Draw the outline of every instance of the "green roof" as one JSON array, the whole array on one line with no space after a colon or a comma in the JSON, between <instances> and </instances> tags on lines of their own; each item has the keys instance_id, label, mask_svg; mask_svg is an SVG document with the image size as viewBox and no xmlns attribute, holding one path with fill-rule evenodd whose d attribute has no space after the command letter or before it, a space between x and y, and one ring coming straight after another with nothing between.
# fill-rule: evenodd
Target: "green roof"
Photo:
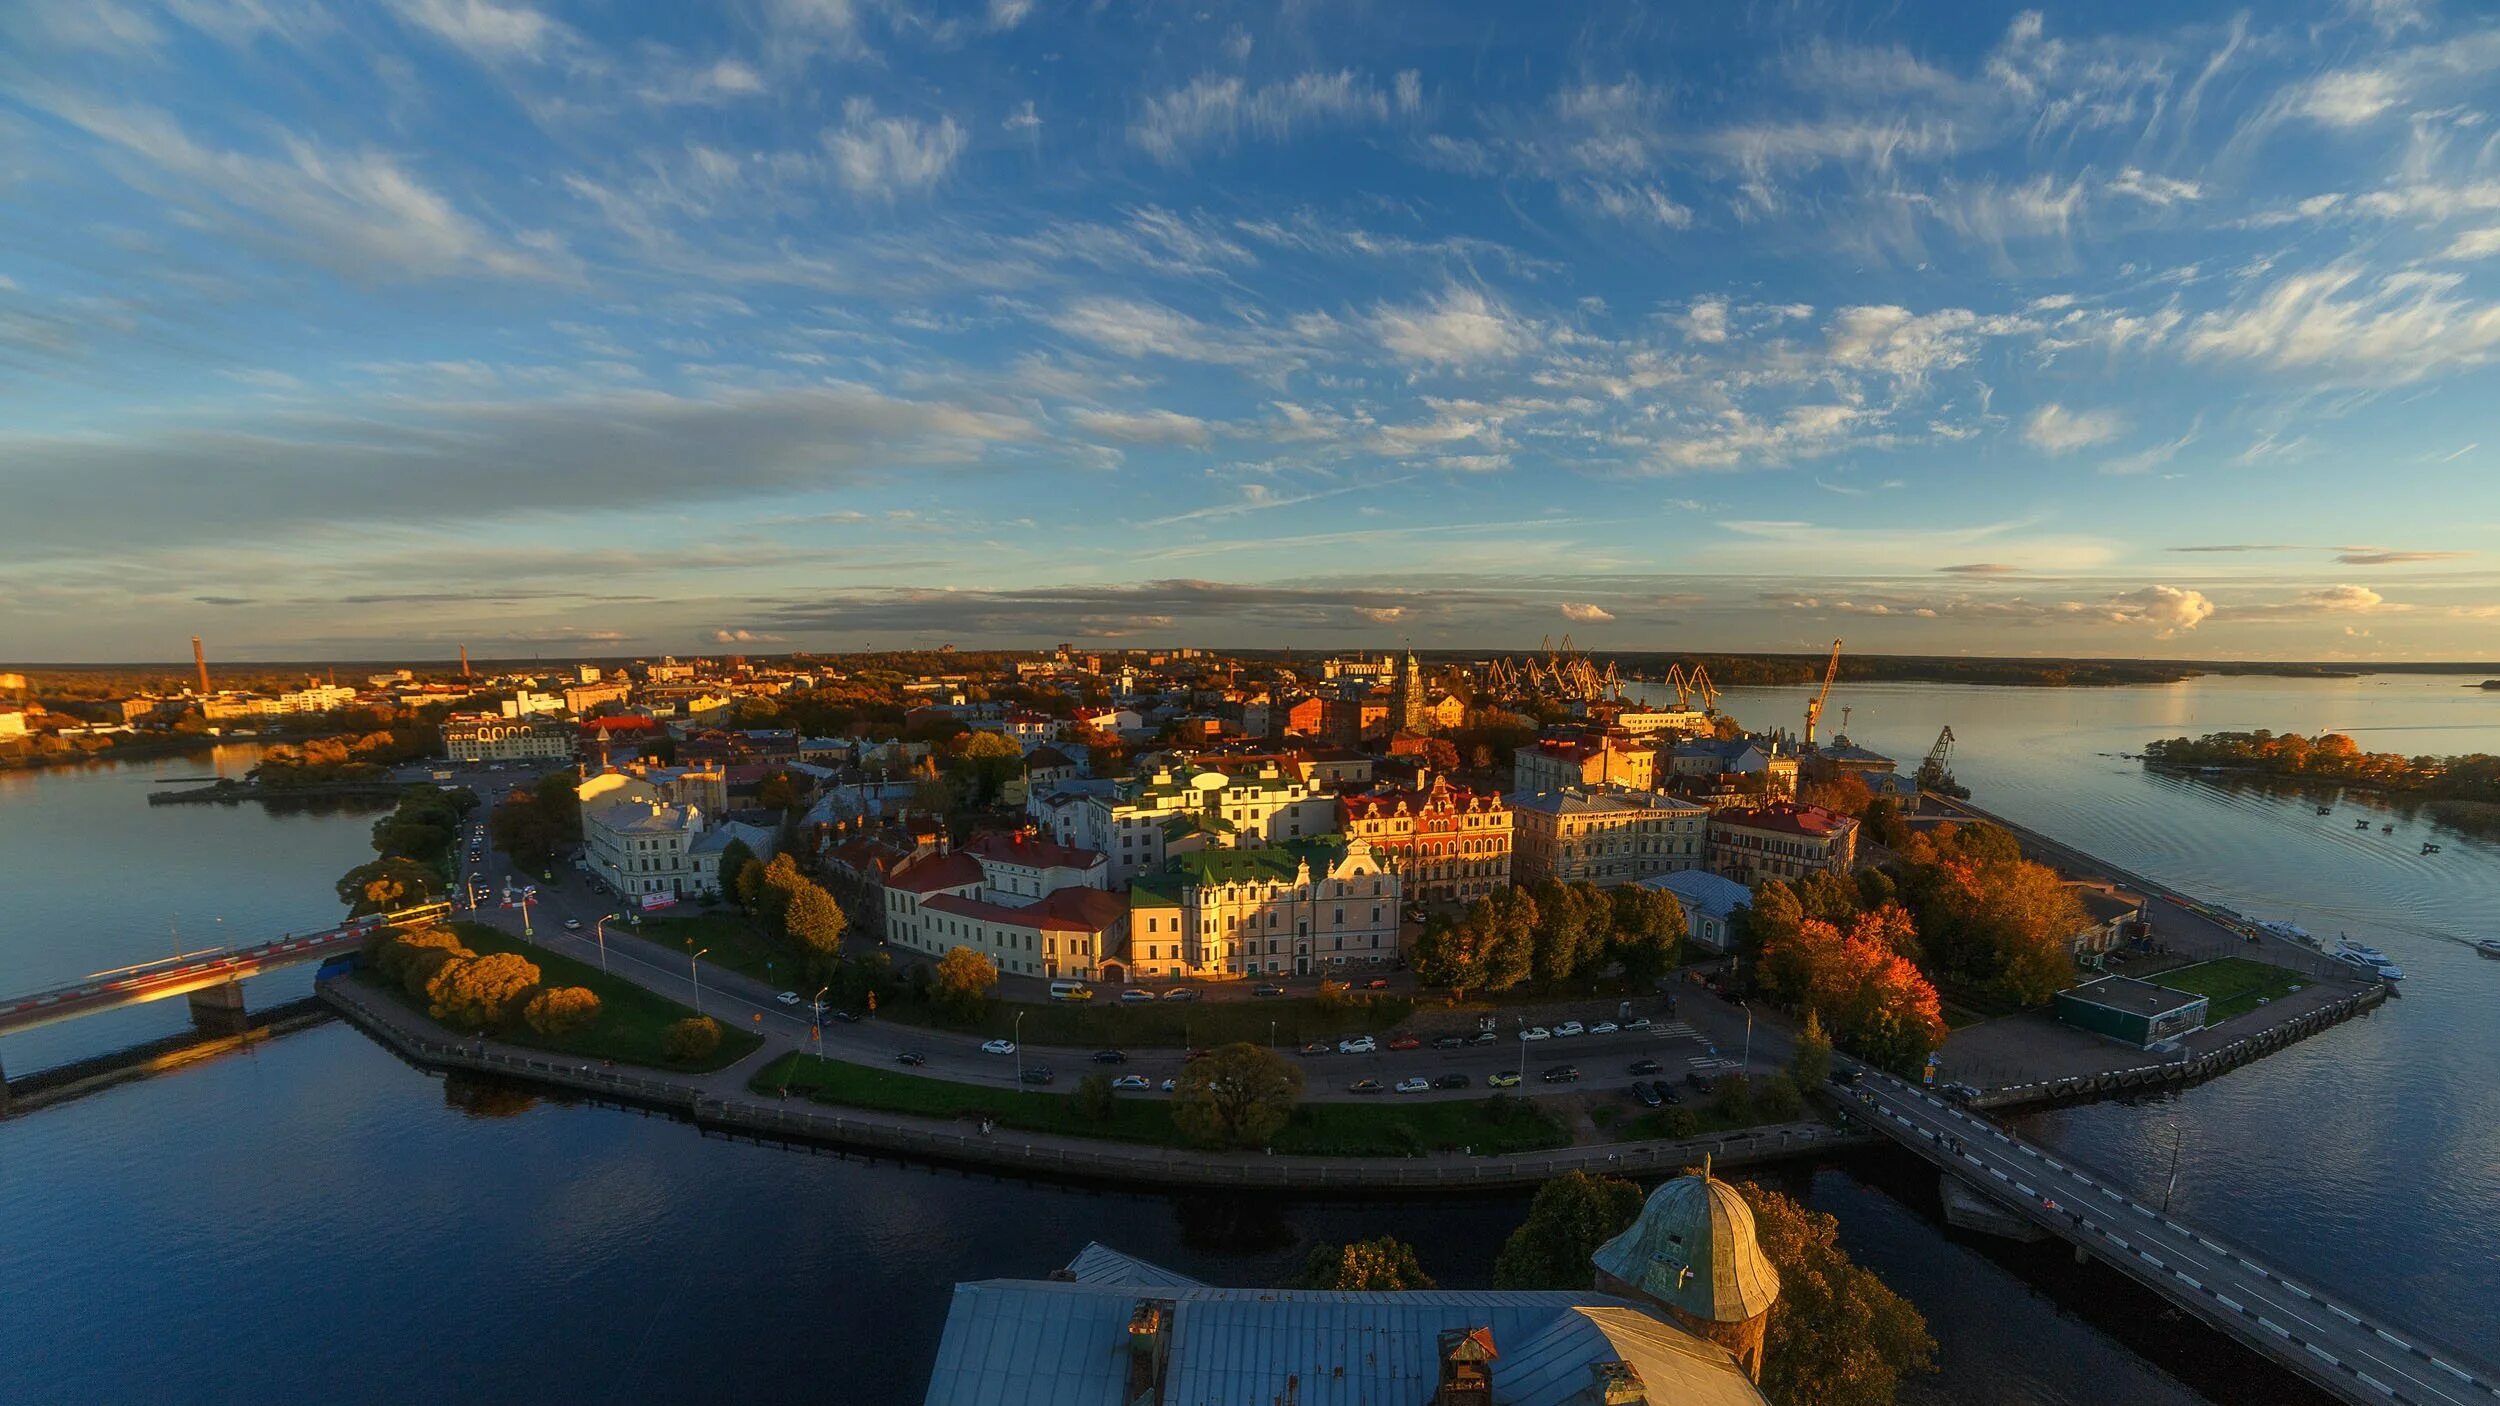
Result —
<instances>
[{"instance_id":1,"label":"green roof","mask_svg":"<svg viewBox=\"0 0 2500 1406\"><path fill-rule=\"evenodd\" d=\"M1346 843L1343 836L1333 834L1293 840L1280 845L1248 849L1209 849L1172 856L1161 874L1141 875L1133 882L1132 894L1142 889L1152 893L1164 904L1176 903L1181 888L1239 883L1292 883L1306 860L1315 873L1339 861Z\"/></svg>"}]
</instances>

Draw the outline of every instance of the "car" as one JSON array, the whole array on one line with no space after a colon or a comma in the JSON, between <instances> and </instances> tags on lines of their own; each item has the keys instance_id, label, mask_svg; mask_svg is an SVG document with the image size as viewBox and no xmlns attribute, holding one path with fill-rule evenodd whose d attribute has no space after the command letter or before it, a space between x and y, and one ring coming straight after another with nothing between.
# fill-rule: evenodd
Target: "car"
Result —
<instances>
[{"instance_id":1,"label":"car","mask_svg":"<svg viewBox=\"0 0 2500 1406\"><path fill-rule=\"evenodd\" d=\"M1636 1076L1656 1075L1661 1072L1662 1067L1657 1060L1644 1058L1631 1064L1627 1072Z\"/></svg>"},{"instance_id":2,"label":"car","mask_svg":"<svg viewBox=\"0 0 2500 1406\"><path fill-rule=\"evenodd\" d=\"M1650 1031L1653 1027L1652 1021L1645 1017L1632 1019L1623 1023L1621 1028L1624 1033L1640 1033Z\"/></svg>"},{"instance_id":3,"label":"car","mask_svg":"<svg viewBox=\"0 0 2500 1406\"><path fill-rule=\"evenodd\" d=\"M1558 1038L1578 1037L1587 1033L1586 1028L1577 1020L1563 1022L1553 1028L1552 1034Z\"/></svg>"},{"instance_id":4,"label":"car","mask_svg":"<svg viewBox=\"0 0 2500 1406\"><path fill-rule=\"evenodd\" d=\"M1588 1027L1588 1033L1592 1035L1607 1035L1619 1033L1620 1028L1616 1022L1610 1021L1600 1021Z\"/></svg>"},{"instance_id":5,"label":"car","mask_svg":"<svg viewBox=\"0 0 2500 1406\"><path fill-rule=\"evenodd\" d=\"M1707 1071L1695 1070L1687 1074L1687 1083L1693 1088L1704 1093L1712 1092L1716 1085L1716 1077Z\"/></svg>"},{"instance_id":6,"label":"car","mask_svg":"<svg viewBox=\"0 0 2500 1406\"><path fill-rule=\"evenodd\" d=\"M1517 1038L1524 1042L1543 1041L1552 1038L1552 1032L1541 1026L1522 1027Z\"/></svg>"},{"instance_id":7,"label":"car","mask_svg":"<svg viewBox=\"0 0 2500 1406\"><path fill-rule=\"evenodd\" d=\"M1122 991L1118 999L1122 1003L1127 1004L1150 1003L1157 999L1153 993L1136 989L1131 989Z\"/></svg>"},{"instance_id":8,"label":"car","mask_svg":"<svg viewBox=\"0 0 2500 1406\"><path fill-rule=\"evenodd\" d=\"M1582 1076L1576 1066L1560 1065L1546 1069L1540 1076L1542 1082L1549 1083L1577 1082Z\"/></svg>"},{"instance_id":9,"label":"car","mask_svg":"<svg viewBox=\"0 0 2500 1406\"><path fill-rule=\"evenodd\" d=\"M2054 1213L2062 1210L2062 1205L2053 1198L2043 1197L2042 1206L2045 1211Z\"/></svg>"},{"instance_id":10,"label":"car","mask_svg":"<svg viewBox=\"0 0 2500 1406\"><path fill-rule=\"evenodd\" d=\"M1834 1068L1827 1073L1827 1080L1835 1086L1845 1088L1858 1086L1864 1077L1862 1071Z\"/></svg>"},{"instance_id":11,"label":"car","mask_svg":"<svg viewBox=\"0 0 2500 1406\"><path fill-rule=\"evenodd\" d=\"M838 1022L848 1024L857 1023L863 1018L860 1014L846 1010L836 1009L828 1013Z\"/></svg>"},{"instance_id":12,"label":"car","mask_svg":"<svg viewBox=\"0 0 2500 1406\"><path fill-rule=\"evenodd\" d=\"M1499 1071L1490 1075L1487 1080L1488 1088L1503 1089L1516 1087L1522 1082L1517 1071Z\"/></svg>"},{"instance_id":13,"label":"car","mask_svg":"<svg viewBox=\"0 0 2500 1406\"><path fill-rule=\"evenodd\" d=\"M1469 1088L1471 1083L1470 1076L1464 1073L1451 1073L1434 1078L1431 1085L1436 1089L1448 1090Z\"/></svg>"},{"instance_id":14,"label":"car","mask_svg":"<svg viewBox=\"0 0 2500 1406\"><path fill-rule=\"evenodd\" d=\"M1388 989L1390 984L1387 978L1372 978L1364 983L1365 989L1378 991Z\"/></svg>"},{"instance_id":15,"label":"car","mask_svg":"<svg viewBox=\"0 0 2500 1406\"><path fill-rule=\"evenodd\" d=\"M775 998L778 1003L787 1006L794 1006L800 1004L801 1000L800 996L794 991L785 990L777 994Z\"/></svg>"},{"instance_id":16,"label":"car","mask_svg":"<svg viewBox=\"0 0 2500 1406\"><path fill-rule=\"evenodd\" d=\"M1305 1056L1326 1055L1335 1051L1335 1046L1323 1041L1314 1041L1301 1046L1300 1053Z\"/></svg>"},{"instance_id":17,"label":"car","mask_svg":"<svg viewBox=\"0 0 2500 1406\"><path fill-rule=\"evenodd\" d=\"M1257 997L1281 997L1287 994L1284 987L1271 984L1263 984L1254 988L1253 995Z\"/></svg>"},{"instance_id":18,"label":"car","mask_svg":"<svg viewBox=\"0 0 2500 1406\"><path fill-rule=\"evenodd\" d=\"M1422 1076L1411 1076L1401 1080L1394 1086L1396 1092L1403 1094L1426 1092L1431 1088L1431 1081Z\"/></svg>"},{"instance_id":19,"label":"car","mask_svg":"<svg viewBox=\"0 0 2500 1406\"><path fill-rule=\"evenodd\" d=\"M1663 1103L1670 1105L1680 1105L1682 1101L1681 1095L1664 1079L1652 1081L1651 1087Z\"/></svg>"},{"instance_id":20,"label":"car","mask_svg":"<svg viewBox=\"0 0 2500 1406\"><path fill-rule=\"evenodd\" d=\"M1378 1048L1377 1040L1368 1035L1364 1035L1341 1040L1336 1048L1340 1054L1369 1054L1377 1052Z\"/></svg>"},{"instance_id":21,"label":"car","mask_svg":"<svg viewBox=\"0 0 2500 1406\"><path fill-rule=\"evenodd\" d=\"M1167 1001L1193 1001L1198 999L1199 993L1195 988L1183 987L1175 987L1162 993L1160 999Z\"/></svg>"},{"instance_id":22,"label":"car","mask_svg":"<svg viewBox=\"0 0 2500 1406\"><path fill-rule=\"evenodd\" d=\"M1966 1083L1958 1082L1948 1082L1942 1086L1941 1091L1947 1098L1956 1103L1968 1104L1980 1098L1982 1091Z\"/></svg>"},{"instance_id":23,"label":"car","mask_svg":"<svg viewBox=\"0 0 2500 1406\"><path fill-rule=\"evenodd\" d=\"M1094 1052L1091 1058L1093 1062L1100 1064L1124 1064L1128 1061L1125 1053L1116 1049L1105 1049Z\"/></svg>"},{"instance_id":24,"label":"car","mask_svg":"<svg viewBox=\"0 0 2500 1406\"><path fill-rule=\"evenodd\" d=\"M1636 1100L1645 1107L1654 1109L1662 1106L1664 1101L1650 1084L1635 1079L1630 1085L1630 1091Z\"/></svg>"},{"instance_id":25,"label":"car","mask_svg":"<svg viewBox=\"0 0 2500 1406\"><path fill-rule=\"evenodd\" d=\"M1434 1038L1431 1044L1434 1049L1451 1050L1464 1048L1468 1042L1466 1038L1458 1035L1445 1035Z\"/></svg>"},{"instance_id":26,"label":"car","mask_svg":"<svg viewBox=\"0 0 2500 1406\"><path fill-rule=\"evenodd\" d=\"M1117 1090L1143 1091L1151 1088L1150 1080L1141 1075L1130 1074L1121 1076L1111 1082L1111 1087Z\"/></svg>"},{"instance_id":27,"label":"car","mask_svg":"<svg viewBox=\"0 0 2500 1406\"><path fill-rule=\"evenodd\" d=\"M1383 1085L1376 1079L1366 1078L1357 1081L1349 1086L1348 1092L1356 1094L1376 1094L1383 1091Z\"/></svg>"},{"instance_id":28,"label":"car","mask_svg":"<svg viewBox=\"0 0 2500 1406\"><path fill-rule=\"evenodd\" d=\"M1036 1065L1025 1068L1019 1076L1024 1084L1046 1085L1055 1081L1055 1072L1047 1066Z\"/></svg>"},{"instance_id":29,"label":"car","mask_svg":"<svg viewBox=\"0 0 2500 1406\"><path fill-rule=\"evenodd\" d=\"M1013 1055L1018 1047L1013 1041L1001 1038L985 1041L981 1047L982 1052L993 1055Z\"/></svg>"},{"instance_id":30,"label":"car","mask_svg":"<svg viewBox=\"0 0 2500 1406\"><path fill-rule=\"evenodd\" d=\"M1394 1051L1402 1051L1420 1048L1422 1043L1419 1037L1409 1034L1402 1034L1391 1039L1387 1044L1387 1048Z\"/></svg>"},{"instance_id":31,"label":"car","mask_svg":"<svg viewBox=\"0 0 2500 1406\"><path fill-rule=\"evenodd\" d=\"M578 918L569 918L564 921L563 926L566 931L578 932L584 926Z\"/></svg>"},{"instance_id":32,"label":"car","mask_svg":"<svg viewBox=\"0 0 2500 1406\"><path fill-rule=\"evenodd\" d=\"M1184 1064L1193 1063L1210 1057L1211 1051L1204 1048L1191 1048L1184 1051L1183 1058Z\"/></svg>"},{"instance_id":33,"label":"car","mask_svg":"<svg viewBox=\"0 0 2500 1406\"><path fill-rule=\"evenodd\" d=\"M1159 1086L1160 1090L1167 1094L1175 1092L1177 1085L1176 1078L1166 1077L1161 1082Z\"/></svg>"},{"instance_id":34,"label":"car","mask_svg":"<svg viewBox=\"0 0 2500 1406\"><path fill-rule=\"evenodd\" d=\"M1468 1043L1482 1045L1496 1043L1499 1037L1497 1029L1487 1028L1478 1032Z\"/></svg>"},{"instance_id":35,"label":"car","mask_svg":"<svg viewBox=\"0 0 2500 1406\"><path fill-rule=\"evenodd\" d=\"M894 1059L899 1064L907 1066L924 1066L927 1060L923 1054L913 1051L900 1051L895 1054Z\"/></svg>"}]
</instances>

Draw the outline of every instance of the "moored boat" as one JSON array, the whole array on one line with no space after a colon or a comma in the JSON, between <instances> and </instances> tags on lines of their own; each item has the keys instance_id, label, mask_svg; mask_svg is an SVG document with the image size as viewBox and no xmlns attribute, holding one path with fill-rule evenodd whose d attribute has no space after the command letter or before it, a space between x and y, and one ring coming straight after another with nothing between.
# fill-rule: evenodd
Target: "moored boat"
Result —
<instances>
[{"instance_id":1,"label":"moored boat","mask_svg":"<svg viewBox=\"0 0 2500 1406\"><path fill-rule=\"evenodd\" d=\"M2477 941L2474 946L2480 955L2493 958L2500 958L2500 938L2486 938Z\"/></svg>"}]
</instances>

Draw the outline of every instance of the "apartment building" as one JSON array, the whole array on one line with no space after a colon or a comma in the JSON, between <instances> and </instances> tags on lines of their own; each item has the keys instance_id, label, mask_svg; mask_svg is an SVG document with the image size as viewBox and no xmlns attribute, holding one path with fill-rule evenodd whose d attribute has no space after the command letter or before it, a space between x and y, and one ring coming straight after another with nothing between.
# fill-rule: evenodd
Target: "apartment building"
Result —
<instances>
[{"instance_id":1,"label":"apartment building","mask_svg":"<svg viewBox=\"0 0 2500 1406\"><path fill-rule=\"evenodd\" d=\"M1652 748L1610 733L1591 737L1543 741L1517 750L1514 756L1514 791L1521 795L1533 795L1571 788L1619 787L1646 790L1656 783L1656 754Z\"/></svg>"},{"instance_id":2,"label":"apartment building","mask_svg":"<svg viewBox=\"0 0 2500 1406\"><path fill-rule=\"evenodd\" d=\"M1419 790L1385 789L1340 798L1340 825L1347 837L1364 840L1399 874L1408 900L1467 902L1511 882L1514 816L1501 796L1451 785L1445 778L1435 777Z\"/></svg>"},{"instance_id":3,"label":"apartment building","mask_svg":"<svg viewBox=\"0 0 2500 1406\"><path fill-rule=\"evenodd\" d=\"M1709 868L1721 875L1749 886L1772 877L1793 882L1816 870L1845 875L1854 866L1858 821L1817 807L1779 803L1761 807L1723 809L1713 814L1709 827Z\"/></svg>"},{"instance_id":4,"label":"apartment building","mask_svg":"<svg viewBox=\"0 0 2500 1406\"><path fill-rule=\"evenodd\" d=\"M1210 977L1328 974L1393 964L1397 960L1401 881L1366 840L1329 838L1252 849L1203 851L1176 857L1164 871L1141 877L1130 886L1129 948L1140 974Z\"/></svg>"},{"instance_id":5,"label":"apartment building","mask_svg":"<svg viewBox=\"0 0 2500 1406\"><path fill-rule=\"evenodd\" d=\"M1549 878L1608 887L1703 866L1706 858L1708 808L1664 793L1632 789L1567 787L1532 796L1514 796L1513 877L1523 885Z\"/></svg>"}]
</instances>

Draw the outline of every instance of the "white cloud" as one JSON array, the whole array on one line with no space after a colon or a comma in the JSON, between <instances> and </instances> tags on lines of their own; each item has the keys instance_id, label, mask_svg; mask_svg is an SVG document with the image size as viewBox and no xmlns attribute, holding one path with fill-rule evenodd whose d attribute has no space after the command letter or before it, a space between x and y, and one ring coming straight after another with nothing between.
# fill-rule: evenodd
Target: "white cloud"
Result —
<instances>
[{"instance_id":1,"label":"white cloud","mask_svg":"<svg viewBox=\"0 0 2500 1406\"><path fill-rule=\"evenodd\" d=\"M1709 344L1725 343L1728 333L1728 304L1724 298L1713 297L1694 300L1682 321L1685 335L1691 342Z\"/></svg>"},{"instance_id":2,"label":"white cloud","mask_svg":"<svg viewBox=\"0 0 2500 1406\"><path fill-rule=\"evenodd\" d=\"M1161 409L1138 412L1118 412L1078 409L1070 413L1070 420L1084 431L1102 437L1143 444L1203 446L1210 442L1210 429L1206 422L1195 417Z\"/></svg>"},{"instance_id":3,"label":"white cloud","mask_svg":"<svg viewBox=\"0 0 2500 1406\"><path fill-rule=\"evenodd\" d=\"M523 60L537 61L546 58L551 49L573 37L564 25L525 5L507 5L488 0L399 0L397 8L402 18L482 61Z\"/></svg>"},{"instance_id":4,"label":"white cloud","mask_svg":"<svg viewBox=\"0 0 2500 1406\"><path fill-rule=\"evenodd\" d=\"M2111 597L2103 608L2106 619L2123 624L2149 624L2157 627L2157 637L2166 638L2191 630L2214 615L2217 607L2212 600L2199 591L2163 585L2154 585Z\"/></svg>"},{"instance_id":5,"label":"white cloud","mask_svg":"<svg viewBox=\"0 0 2500 1406\"><path fill-rule=\"evenodd\" d=\"M1027 99L1002 121L1002 127L1009 131L1025 131L1039 128L1043 123L1036 110L1034 100Z\"/></svg>"},{"instance_id":6,"label":"white cloud","mask_svg":"<svg viewBox=\"0 0 2500 1406\"><path fill-rule=\"evenodd\" d=\"M2500 225L2461 232L2437 257L2445 261L2472 261L2500 255Z\"/></svg>"},{"instance_id":7,"label":"white cloud","mask_svg":"<svg viewBox=\"0 0 2500 1406\"><path fill-rule=\"evenodd\" d=\"M2203 197L2203 188L2198 182L2147 173L2133 166L2122 168L2120 175L2105 186L2109 193L2138 200L2148 204L2164 207L2180 203L2196 202Z\"/></svg>"},{"instance_id":8,"label":"white cloud","mask_svg":"<svg viewBox=\"0 0 2500 1406\"><path fill-rule=\"evenodd\" d=\"M1028 17L1033 7L1033 0L988 0L987 15L989 27L994 30L1006 30L1015 28Z\"/></svg>"},{"instance_id":9,"label":"white cloud","mask_svg":"<svg viewBox=\"0 0 2500 1406\"><path fill-rule=\"evenodd\" d=\"M1416 70L1403 70L1396 74L1394 80L1394 97L1397 110L1402 114L1413 114L1420 111L1423 99L1420 73Z\"/></svg>"},{"instance_id":10,"label":"white cloud","mask_svg":"<svg viewBox=\"0 0 2500 1406\"><path fill-rule=\"evenodd\" d=\"M1250 88L1238 77L1203 74L1184 87L1148 98L1129 130L1130 141L1164 164L1177 165L1201 148L1230 146L1245 134L1278 143L1312 127L1387 120L1391 101L1369 80L1347 69L1331 73L1309 70L1287 81Z\"/></svg>"},{"instance_id":11,"label":"white cloud","mask_svg":"<svg viewBox=\"0 0 2500 1406\"><path fill-rule=\"evenodd\" d=\"M1577 623L1598 623L1611 622L1616 618L1613 613L1595 604L1589 603L1565 602L1560 604L1559 609L1564 619Z\"/></svg>"},{"instance_id":12,"label":"white cloud","mask_svg":"<svg viewBox=\"0 0 2500 1406\"><path fill-rule=\"evenodd\" d=\"M1407 362L1433 366L1461 366L1512 358L1534 343L1533 331L1506 307L1477 288L1452 285L1428 306L1379 308L1373 318L1375 334L1387 349Z\"/></svg>"},{"instance_id":13,"label":"white cloud","mask_svg":"<svg viewBox=\"0 0 2500 1406\"><path fill-rule=\"evenodd\" d=\"M885 198L928 187L941 179L964 149L967 134L949 115L933 123L906 117L879 117L871 100L855 97L845 102L843 127L826 133L826 141L834 156L837 172L844 185L858 194Z\"/></svg>"},{"instance_id":14,"label":"white cloud","mask_svg":"<svg viewBox=\"0 0 2500 1406\"><path fill-rule=\"evenodd\" d=\"M2294 93L2291 106L2295 114L2328 126L2356 126L2368 123L2403 99L2403 92L2394 75L2378 68L2329 72L2309 81Z\"/></svg>"},{"instance_id":15,"label":"white cloud","mask_svg":"<svg viewBox=\"0 0 2500 1406\"><path fill-rule=\"evenodd\" d=\"M1616 184L1591 181L1585 185L1567 188L1567 195L1577 203L1616 219L1680 230L1689 228L1694 222L1693 210L1670 197L1663 188L1652 184Z\"/></svg>"},{"instance_id":16,"label":"white cloud","mask_svg":"<svg viewBox=\"0 0 2500 1406\"><path fill-rule=\"evenodd\" d=\"M715 643L726 644L774 643L785 641L785 637L778 634L755 632L744 628L728 629L715 629L712 637Z\"/></svg>"},{"instance_id":17,"label":"white cloud","mask_svg":"<svg viewBox=\"0 0 2500 1406\"><path fill-rule=\"evenodd\" d=\"M2123 419L2115 411L2101 410L2071 411L2052 401L2037 408L2024 424L2023 437L2027 442L2051 455L2060 455L2114 439L2124 428Z\"/></svg>"},{"instance_id":18,"label":"white cloud","mask_svg":"<svg viewBox=\"0 0 2500 1406\"><path fill-rule=\"evenodd\" d=\"M2185 339L2190 356L2252 361L2282 369L2322 369L2365 382L2398 382L2486 362L2500 344L2500 305L2454 296L2462 281L2458 274L2400 271L2365 285L2363 271L2357 265L2341 264L2280 279L2251 300L2199 316Z\"/></svg>"}]
</instances>

